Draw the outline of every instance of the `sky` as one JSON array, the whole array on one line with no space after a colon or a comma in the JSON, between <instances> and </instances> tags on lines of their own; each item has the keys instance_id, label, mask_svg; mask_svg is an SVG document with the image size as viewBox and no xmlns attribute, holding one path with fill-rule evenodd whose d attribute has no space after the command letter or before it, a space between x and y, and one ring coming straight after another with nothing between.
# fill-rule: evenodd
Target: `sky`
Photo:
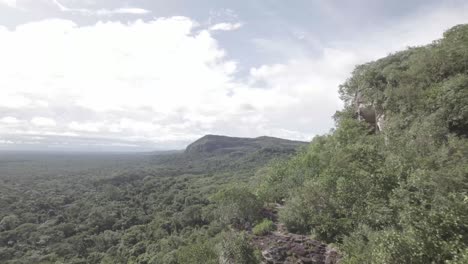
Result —
<instances>
[{"instance_id":1,"label":"sky","mask_svg":"<svg viewBox=\"0 0 468 264\"><path fill-rule=\"evenodd\" d=\"M180 149L203 135L212 134L245 137L269 136L308 141L315 136L327 133L334 125L332 115L343 106L338 97L338 86L346 80L356 65L377 59L408 47L428 44L441 37L444 31L458 24L468 23L468 0L396 0L392 1L374 0L230 0L133 0L0 0L0 150L101 151L142 151Z\"/></svg>"}]
</instances>

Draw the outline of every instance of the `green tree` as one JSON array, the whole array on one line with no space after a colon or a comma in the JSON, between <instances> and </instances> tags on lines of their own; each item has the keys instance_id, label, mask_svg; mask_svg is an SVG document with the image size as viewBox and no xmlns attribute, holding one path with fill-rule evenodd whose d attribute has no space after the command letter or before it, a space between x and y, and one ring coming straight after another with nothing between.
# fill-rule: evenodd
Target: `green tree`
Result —
<instances>
[{"instance_id":1,"label":"green tree","mask_svg":"<svg viewBox=\"0 0 468 264\"><path fill-rule=\"evenodd\" d=\"M245 186L230 186L216 193L212 198L217 205L217 214L222 222L228 224L233 224L240 228L243 228L245 224L253 224L259 219L262 206L262 204L256 196Z\"/></svg>"}]
</instances>

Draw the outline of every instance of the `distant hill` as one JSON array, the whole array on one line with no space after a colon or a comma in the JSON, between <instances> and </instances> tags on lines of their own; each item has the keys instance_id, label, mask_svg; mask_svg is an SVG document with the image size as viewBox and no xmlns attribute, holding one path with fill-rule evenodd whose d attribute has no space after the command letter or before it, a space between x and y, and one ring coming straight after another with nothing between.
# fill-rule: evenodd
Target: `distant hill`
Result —
<instances>
[{"instance_id":1,"label":"distant hill","mask_svg":"<svg viewBox=\"0 0 468 264\"><path fill-rule=\"evenodd\" d=\"M309 142L296 141L264 136L255 138L244 138L215 135L206 135L189 145L186 149L184 153L155 157L158 163L195 172L200 172L239 169L252 169L263 165L273 159L281 159L292 155L296 153Z\"/></svg>"},{"instance_id":2,"label":"distant hill","mask_svg":"<svg viewBox=\"0 0 468 264\"><path fill-rule=\"evenodd\" d=\"M307 142L295 141L265 136L254 138L244 138L215 135L206 135L189 145L186 149L185 153L188 155L204 155L209 156L216 155L233 154L231 153L245 154L260 151L288 153L295 153L299 147L300 147L308 143Z\"/></svg>"}]
</instances>

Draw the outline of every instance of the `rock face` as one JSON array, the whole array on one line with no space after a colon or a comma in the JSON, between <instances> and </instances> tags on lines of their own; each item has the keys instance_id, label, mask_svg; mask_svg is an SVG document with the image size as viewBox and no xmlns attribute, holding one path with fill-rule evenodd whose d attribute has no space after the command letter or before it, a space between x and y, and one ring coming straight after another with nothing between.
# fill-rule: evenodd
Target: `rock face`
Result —
<instances>
[{"instance_id":1,"label":"rock face","mask_svg":"<svg viewBox=\"0 0 468 264\"><path fill-rule=\"evenodd\" d=\"M277 227L276 231L264 236L255 236L253 239L253 243L255 247L261 250L264 259L264 263L271 264L295 264L299 263L310 264L334 264L339 263L340 256L337 250L321 242L312 239L307 236L289 233L283 224L277 222L276 215L276 211L271 216Z\"/></svg>"},{"instance_id":2,"label":"rock face","mask_svg":"<svg viewBox=\"0 0 468 264\"><path fill-rule=\"evenodd\" d=\"M364 121L370 125L376 132L383 131L384 125L384 120L385 116L384 115L383 110L374 103L370 103L365 101L358 91L354 99L354 103L356 108L356 115L358 120Z\"/></svg>"},{"instance_id":3,"label":"rock face","mask_svg":"<svg viewBox=\"0 0 468 264\"><path fill-rule=\"evenodd\" d=\"M337 251L318 241L310 239L306 236L288 233L280 230L265 236L258 236L254 238L254 245L261 250L265 263L272 264L288 263L327 264L333 264L338 263L339 255Z\"/></svg>"}]
</instances>

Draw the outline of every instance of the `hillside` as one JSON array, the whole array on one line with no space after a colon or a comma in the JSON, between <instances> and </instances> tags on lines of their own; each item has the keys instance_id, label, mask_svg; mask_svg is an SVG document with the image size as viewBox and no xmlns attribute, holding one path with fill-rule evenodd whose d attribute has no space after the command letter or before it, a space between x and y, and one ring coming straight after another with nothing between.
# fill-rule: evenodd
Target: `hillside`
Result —
<instances>
[{"instance_id":1,"label":"hillside","mask_svg":"<svg viewBox=\"0 0 468 264\"><path fill-rule=\"evenodd\" d=\"M426 46L410 48L373 62L357 66L350 78L340 86L340 94L345 103L345 108L335 114L336 129L328 135L316 137L304 152L285 162L280 162L270 168L269 172L262 175L256 192L264 201L271 202L286 200L284 207L279 213L280 219L290 231L310 235L319 240L337 244L344 255L341 263L468 263L468 84L468 25L459 25L445 32L443 38Z\"/></svg>"},{"instance_id":2,"label":"hillside","mask_svg":"<svg viewBox=\"0 0 468 264\"><path fill-rule=\"evenodd\" d=\"M294 141L266 136L255 138L243 138L214 135L206 135L189 145L186 149L185 153L188 155L198 155L211 156L229 154L247 155L256 151L286 153L295 153L299 147L304 146L307 142Z\"/></svg>"},{"instance_id":3,"label":"hillside","mask_svg":"<svg viewBox=\"0 0 468 264\"><path fill-rule=\"evenodd\" d=\"M250 170L264 166L273 159L282 159L297 153L307 145L307 142L295 141L271 137L243 138L214 135L207 135L191 143L183 153L178 154L154 157L155 164L160 164L171 167L196 173L203 173L211 171Z\"/></svg>"}]
</instances>

